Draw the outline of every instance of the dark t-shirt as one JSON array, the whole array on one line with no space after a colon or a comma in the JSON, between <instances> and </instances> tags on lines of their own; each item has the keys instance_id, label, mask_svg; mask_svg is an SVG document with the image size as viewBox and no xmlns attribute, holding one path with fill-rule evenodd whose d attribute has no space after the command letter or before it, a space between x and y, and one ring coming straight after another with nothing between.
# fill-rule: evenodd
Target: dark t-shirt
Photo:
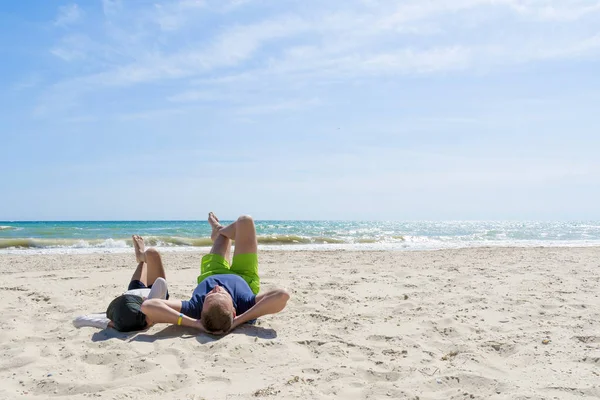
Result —
<instances>
[{"instance_id":1,"label":"dark t-shirt","mask_svg":"<svg viewBox=\"0 0 600 400\"><path fill-rule=\"evenodd\" d=\"M241 315L255 305L256 297L245 280L239 276L234 274L221 274L210 276L202 281L195 289L189 301L182 301L181 312L191 318L200 319L202 309L206 294L210 292L215 286L221 286L230 294L233 300L233 304L236 311L236 315Z\"/></svg>"}]
</instances>

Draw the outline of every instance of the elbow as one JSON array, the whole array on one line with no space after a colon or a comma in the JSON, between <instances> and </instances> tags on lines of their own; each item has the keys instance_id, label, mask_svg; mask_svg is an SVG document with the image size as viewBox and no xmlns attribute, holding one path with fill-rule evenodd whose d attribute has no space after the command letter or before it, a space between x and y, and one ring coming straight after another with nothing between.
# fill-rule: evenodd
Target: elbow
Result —
<instances>
[{"instance_id":1,"label":"elbow","mask_svg":"<svg viewBox=\"0 0 600 400\"><path fill-rule=\"evenodd\" d=\"M148 315L149 312L151 312L153 306L155 301L154 299L147 299L142 303L141 308L141 310L143 314Z\"/></svg>"}]
</instances>

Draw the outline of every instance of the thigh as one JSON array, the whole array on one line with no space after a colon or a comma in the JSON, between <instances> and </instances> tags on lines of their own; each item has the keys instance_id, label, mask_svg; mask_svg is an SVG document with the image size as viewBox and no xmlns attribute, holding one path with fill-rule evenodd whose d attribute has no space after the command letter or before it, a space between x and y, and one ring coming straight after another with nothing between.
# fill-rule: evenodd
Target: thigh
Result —
<instances>
[{"instance_id":1,"label":"thigh","mask_svg":"<svg viewBox=\"0 0 600 400\"><path fill-rule=\"evenodd\" d=\"M228 257L229 250L231 246L231 240L225 236L219 235L215 240L211 249L210 254L218 255L224 258Z\"/></svg>"},{"instance_id":2,"label":"thigh","mask_svg":"<svg viewBox=\"0 0 600 400\"><path fill-rule=\"evenodd\" d=\"M257 254L257 238L255 225L253 219L249 217L240 217L236 223L235 243L234 252L234 256L245 254Z\"/></svg>"},{"instance_id":3,"label":"thigh","mask_svg":"<svg viewBox=\"0 0 600 400\"><path fill-rule=\"evenodd\" d=\"M200 283L209 276L223 274L227 274L231 273L229 264L226 259L222 256L218 254L213 254L211 253L203 256L201 263L201 274L197 277L197 282Z\"/></svg>"},{"instance_id":4,"label":"thigh","mask_svg":"<svg viewBox=\"0 0 600 400\"><path fill-rule=\"evenodd\" d=\"M254 294L258 293L260 289L260 280L258 272L258 255L255 253L247 253L243 254L234 255L230 271L242 277L247 282Z\"/></svg>"},{"instance_id":5,"label":"thigh","mask_svg":"<svg viewBox=\"0 0 600 400\"><path fill-rule=\"evenodd\" d=\"M209 273L214 274L223 273L223 271L228 274L230 266L226 259L222 255L209 253L202 257L201 264L201 274Z\"/></svg>"}]
</instances>

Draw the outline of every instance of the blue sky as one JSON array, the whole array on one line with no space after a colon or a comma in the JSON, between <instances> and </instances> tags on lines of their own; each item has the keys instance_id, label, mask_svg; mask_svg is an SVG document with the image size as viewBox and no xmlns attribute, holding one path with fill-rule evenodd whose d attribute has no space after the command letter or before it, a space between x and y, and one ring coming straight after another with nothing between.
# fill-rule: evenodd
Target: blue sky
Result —
<instances>
[{"instance_id":1,"label":"blue sky","mask_svg":"<svg viewBox=\"0 0 600 400\"><path fill-rule=\"evenodd\" d=\"M127 219L200 219L211 209L228 219L245 212L261 219L442 219L600 219L600 141L598 116L600 91L600 0L457 0L439 1L334 0L330 1L230 0L134 1L105 0L78 2L3 2L0 8L0 122L0 220Z\"/></svg>"}]
</instances>

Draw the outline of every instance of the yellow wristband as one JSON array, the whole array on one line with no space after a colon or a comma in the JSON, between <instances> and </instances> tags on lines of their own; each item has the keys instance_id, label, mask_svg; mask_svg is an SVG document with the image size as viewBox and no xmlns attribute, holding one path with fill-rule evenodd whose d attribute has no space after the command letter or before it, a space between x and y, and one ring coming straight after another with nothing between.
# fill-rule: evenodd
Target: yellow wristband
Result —
<instances>
[{"instance_id":1,"label":"yellow wristband","mask_svg":"<svg viewBox=\"0 0 600 400\"><path fill-rule=\"evenodd\" d=\"M180 312L179 317L177 323L177 325L181 325L183 316L182 312L181 314Z\"/></svg>"}]
</instances>

